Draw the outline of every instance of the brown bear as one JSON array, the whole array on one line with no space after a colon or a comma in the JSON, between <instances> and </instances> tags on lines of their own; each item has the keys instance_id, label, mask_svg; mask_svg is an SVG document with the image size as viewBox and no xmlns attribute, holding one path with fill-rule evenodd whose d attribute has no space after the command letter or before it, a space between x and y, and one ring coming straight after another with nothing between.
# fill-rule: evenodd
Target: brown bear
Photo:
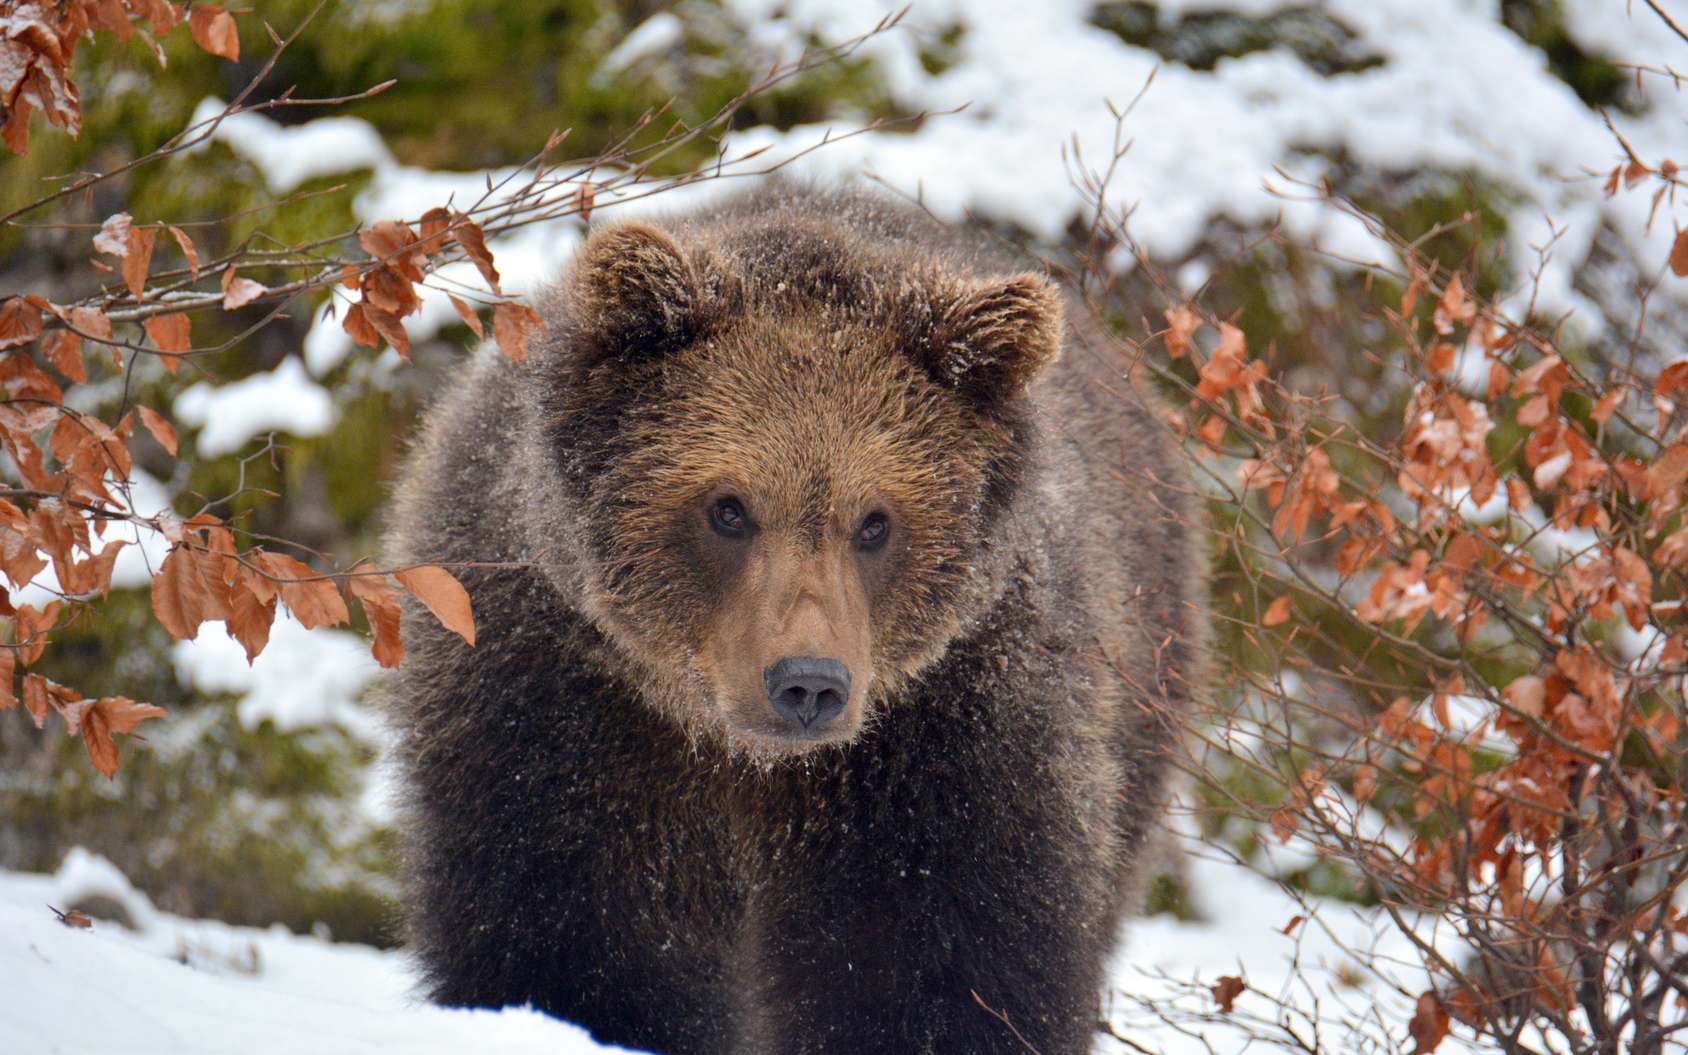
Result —
<instances>
[{"instance_id":1,"label":"brown bear","mask_svg":"<svg viewBox=\"0 0 1688 1055\"><path fill-rule=\"evenodd\" d=\"M597 228L544 306L545 333L524 365L487 351L431 412L398 491L391 561L458 564L479 624L474 648L412 610L403 624L409 657L387 689L407 781L410 938L433 999L451 1005L529 1004L586 1027L601 1041L656 1052L844 1055L1088 1051L1138 852L1158 821L1161 786L1201 635L1196 521L1174 442L1116 351L1069 339L1059 290L905 205L874 194L771 183L682 217Z\"/></svg>"}]
</instances>

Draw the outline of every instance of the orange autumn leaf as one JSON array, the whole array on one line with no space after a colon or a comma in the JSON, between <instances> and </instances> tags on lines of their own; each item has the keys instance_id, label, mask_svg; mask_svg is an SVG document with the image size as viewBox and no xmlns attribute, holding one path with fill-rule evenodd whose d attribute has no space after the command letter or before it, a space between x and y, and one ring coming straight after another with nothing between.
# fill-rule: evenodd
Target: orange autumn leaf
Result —
<instances>
[{"instance_id":1,"label":"orange autumn leaf","mask_svg":"<svg viewBox=\"0 0 1688 1055\"><path fill-rule=\"evenodd\" d=\"M0 306L0 349L16 347L30 343L41 334L43 327L42 312L23 297L12 297Z\"/></svg>"},{"instance_id":2,"label":"orange autumn leaf","mask_svg":"<svg viewBox=\"0 0 1688 1055\"><path fill-rule=\"evenodd\" d=\"M178 438L173 425L159 413L141 404L136 409L145 428L164 449L172 456L176 455L178 450Z\"/></svg>"},{"instance_id":3,"label":"orange autumn leaf","mask_svg":"<svg viewBox=\"0 0 1688 1055\"><path fill-rule=\"evenodd\" d=\"M1235 999L1246 991L1246 986L1239 977L1226 975L1219 978L1216 984L1209 987L1210 992L1222 1013L1232 1013Z\"/></svg>"},{"instance_id":4,"label":"orange autumn leaf","mask_svg":"<svg viewBox=\"0 0 1688 1055\"><path fill-rule=\"evenodd\" d=\"M121 272L126 285L137 300L143 297L156 237L156 232L148 228L131 226L127 231L126 251L122 256Z\"/></svg>"},{"instance_id":5,"label":"orange autumn leaf","mask_svg":"<svg viewBox=\"0 0 1688 1055\"><path fill-rule=\"evenodd\" d=\"M114 778L118 767L119 753L113 737L115 733L130 733L143 721L164 716L168 711L155 705L139 703L126 697L115 696L96 699L81 711L79 727L89 758L96 770L109 779Z\"/></svg>"},{"instance_id":6,"label":"orange autumn leaf","mask_svg":"<svg viewBox=\"0 0 1688 1055\"><path fill-rule=\"evenodd\" d=\"M284 554L257 551L252 558L271 578L279 593L282 601L306 629L343 624L349 620L349 610L331 578L323 576L302 562Z\"/></svg>"},{"instance_id":7,"label":"orange autumn leaf","mask_svg":"<svg viewBox=\"0 0 1688 1055\"><path fill-rule=\"evenodd\" d=\"M189 316L183 313L172 313L147 319L143 327L148 336L161 351L176 354L184 354L191 350L191 322Z\"/></svg>"},{"instance_id":8,"label":"orange autumn leaf","mask_svg":"<svg viewBox=\"0 0 1688 1055\"><path fill-rule=\"evenodd\" d=\"M171 550L152 581L151 596L153 610L161 625L177 640L190 640L196 636L201 622L225 619L228 613L218 575L220 557L179 544Z\"/></svg>"},{"instance_id":9,"label":"orange autumn leaf","mask_svg":"<svg viewBox=\"0 0 1688 1055\"><path fill-rule=\"evenodd\" d=\"M1409 1033L1415 1044L1413 1055L1430 1055L1449 1033L1450 1017L1439 995L1432 990L1424 992L1418 999L1414 1014L1408 1024Z\"/></svg>"},{"instance_id":10,"label":"orange autumn leaf","mask_svg":"<svg viewBox=\"0 0 1688 1055\"><path fill-rule=\"evenodd\" d=\"M1262 626L1273 627L1281 625L1289 620L1291 612L1291 598L1287 594L1274 600L1267 608L1262 618Z\"/></svg>"},{"instance_id":11,"label":"orange autumn leaf","mask_svg":"<svg viewBox=\"0 0 1688 1055\"><path fill-rule=\"evenodd\" d=\"M464 323L468 326L478 339L484 339L484 330L483 325L477 313L465 301L453 294L448 294L448 298L454 309Z\"/></svg>"},{"instance_id":12,"label":"orange autumn leaf","mask_svg":"<svg viewBox=\"0 0 1688 1055\"><path fill-rule=\"evenodd\" d=\"M240 54L238 32L234 18L219 5L204 3L194 3L189 16L190 30L194 40L204 51L231 61L238 60Z\"/></svg>"},{"instance_id":13,"label":"orange autumn leaf","mask_svg":"<svg viewBox=\"0 0 1688 1055\"><path fill-rule=\"evenodd\" d=\"M526 361L531 333L541 322L540 315L525 305L512 302L501 302L494 307L494 328L495 338L501 351L514 362Z\"/></svg>"},{"instance_id":14,"label":"orange autumn leaf","mask_svg":"<svg viewBox=\"0 0 1688 1055\"><path fill-rule=\"evenodd\" d=\"M373 654L381 666L389 668L398 666L404 654L400 633L400 607L396 593L387 584L383 575L355 574L347 578L347 588L361 603L375 636Z\"/></svg>"},{"instance_id":15,"label":"orange autumn leaf","mask_svg":"<svg viewBox=\"0 0 1688 1055\"><path fill-rule=\"evenodd\" d=\"M167 229L183 253L190 270L191 277L197 281L200 270L200 258L196 245L186 233L174 225L167 225Z\"/></svg>"},{"instance_id":16,"label":"orange autumn leaf","mask_svg":"<svg viewBox=\"0 0 1688 1055\"><path fill-rule=\"evenodd\" d=\"M472 647L475 643L475 628L469 596L459 581L448 572L436 566L427 565L396 572L395 577L420 601L431 611L443 626L459 635Z\"/></svg>"},{"instance_id":17,"label":"orange autumn leaf","mask_svg":"<svg viewBox=\"0 0 1688 1055\"><path fill-rule=\"evenodd\" d=\"M1201 324L1201 319L1197 312L1185 304L1166 310L1165 315L1168 325L1164 338L1169 355L1175 359L1181 358L1187 353L1192 337Z\"/></svg>"}]
</instances>

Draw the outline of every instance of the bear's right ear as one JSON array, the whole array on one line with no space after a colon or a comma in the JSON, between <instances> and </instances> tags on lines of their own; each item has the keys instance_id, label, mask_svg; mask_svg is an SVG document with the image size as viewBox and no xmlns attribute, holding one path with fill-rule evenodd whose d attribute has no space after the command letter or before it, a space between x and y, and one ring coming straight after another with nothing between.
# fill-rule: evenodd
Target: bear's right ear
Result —
<instances>
[{"instance_id":1,"label":"bear's right ear","mask_svg":"<svg viewBox=\"0 0 1688 1055\"><path fill-rule=\"evenodd\" d=\"M595 362L613 358L635 361L656 358L684 346L697 336L703 314L704 285L668 234L643 223L623 223L594 232L580 251L572 276L572 304L585 357Z\"/></svg>"}]
</instances>

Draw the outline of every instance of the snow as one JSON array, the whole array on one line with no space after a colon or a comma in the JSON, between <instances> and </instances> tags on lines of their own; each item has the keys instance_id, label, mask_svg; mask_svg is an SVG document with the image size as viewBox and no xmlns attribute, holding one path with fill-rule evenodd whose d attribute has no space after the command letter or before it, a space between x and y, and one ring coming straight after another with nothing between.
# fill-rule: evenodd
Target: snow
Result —
<instances>
[{"instance_id":1,"label":"snow","mask_svg":"<svg viewBox=\"0 0 1688 1055\"><path fill-rule=\"evenodd\" d=\"M291 356L271 371L256 374L220 387L201 381L179 394L174 403L174 416L183 424L200 427L196 445L200 455L209 458L236 451L261 432L280 431L303 437L325 434L335 421L335 407L328 391L308 377L303 362Z\"/></svg>"},{"instance_id":2,"label":"snow","mask_svg":"<svg viewBox=\"0 0 1688 1055\"><path fill-rule=\"evenodd\" d=\"M465 1051L574 1055L618 1050L595 1045L581 1030L528 1009L450 1010L427 1006L412 996L416 981L401 954L293 935L280 928L261 930L186 920L155 911L108 862L79 850L70 853L57 876L0 874L0 1052L105 1055L112 1053L287 1055L302 1050L355 1054L397 1051L413 1055L453 1055ZM139 930L96 919L91 930L71 929L57 922L47 905L64 909L96 893L122 905Z\"/></svg>"},{"instance_id":3,"label":"snow","mask_svg":"<svg viewBox=\"0 0 1688 1055\"><path fill-rule=\"evenodd\" d=\"M311 1050L351 1053L401 1051L415 1055L464 1051L537 1052L559 1055L617 1050L594 1045L579 1029L526 1009L464 1011L430 1007L416 998L417 977L403 954L291 934L279 926L264 930L180 918L158 911L107 860L73 849L56 876L0 873L0 1051L148 1055L240 1052L253 1055ZM1165 1055L1206 1052L1201 1039L1184 1035L1145 1014L1137 998L1169 997L1188 985L1209 986L1222 974L1238 974L1263 991L1291 993L1295 953L1316 979L1347 960L1345 946L1415 960L1408 938L1379 929L1376 915L1339 904L1297 904L1266 879L1206 854L1190 860L1190 878L1203 919L1187 923L1163 916L1132 922L1110 969L1110 1016L1124 1035ZM47 905L63 910L95 896L123 907L136 929L96 918L91 930L72 929L58 923ZM1373 1000L1386 1022L1405 1023L1412 1011L1399 995L1379 985L1348 989L1348 1000ZM1311 915L1293 937L1280 932L1292 915ZM1229 1051L1225 1027L1207 1027L1208 1040ZM1102 1037L1095 1050L1101 1055L1131 1050Z\"/></svg>"},{"instance_id":4,"label":"snow","mask_svg":"<svg viewBox=\"0 0 1688 1055\"><path fill-rule=\"evenodd\" d=\"M1183 261L1178 285L1193 290L1214 263L1191 255L1221 217L1251 226L1280 222L1287 233L1349 259L1394 264L1394 253L1356 220L1299 197L1330 170L1323 154L1341 154L1371 171L1473 173L1503 187L1511 197L1507 238L1521 273L1501 305L1517 312L1530 294L1524 273L1557 236L1539 276L1538 313L1572 312L1573 328L1600 315L1572 283L1604 223L1649 267L1666 258L1674 231L1668 222L1648 222L1649 195L1635 192L1604 200L1600 179L1587 175L1617 162L1619 149L1597 115L1547 70L1544 57L1499 23L1495 5L1464 0L1333 0L1319 9L1352 31L1359 47L1385 60L1369 70L1322 77L1285 48L1251 53L1197 72L1089 25L1092 1L926 0L897 29L866 44L893 95L909 110L967 108L905 129L863 135L802 157L793 169L831 179L873 175L954 221L973 211L1012 222L1043 239L1058 239L1080 205L1063 151L1076 143L1088 168L1105 165L1116 130L1104 99L1122 106L1155 77L1125 125L1131 147L1111 190L1116 204L1139 206L1130 223L1134 237L1160 260ZM435 172L399 165L367 123L330 116L290 128L251 113L224 121L214 136L254 163L278 193L314 175L368 169L371 178L353 205L363 222L416 216L437 205L474 203L511 171ZM903 0L729 0L753 39L779 58L795 57L811 33L834 41L856 36ZM308 435L327 427L321 394L290 372L238 401L205 405L218 425L201 452L232 450L270 427ZM1587 48L1616 58L1680 63L1681 44L1648 10L1597 0L1566 4L1570 29ZM530 293L555 276L579 241L581 224L564 219L525 228L489 243L510 292ZM1644 85L1645 112L1612 117L1644 158L1663 158L1679 140L1678 98L1655 80ZM444 289L482 290L473 268L462 263L431 280L421 312L403 321L413 343L456 323ZM345 361L354 345L324 307L304 342L306 366L318 378ZM663 12L636 27L604 61L615 68L672 45L684 26ZM729 153L768 146L768 160L809 146L834 128L798 127L785 132L753 127L730 137ZM1288 0L1180 0L1159 5L1162 20L1221 8L1259 16L1299 5ZM953 24L965 25L955 64L935 75L920 65L919 46ZM673 207L703 186L634 209ZM599 215L628 215L608 194L599 201ZM195 119L213 115L220 102L207 99Z\"/></svg>"},{"instance_id":5,"label":"snow","mask_svg":"<svg viewBox=\"0 0 1688 1055\"><path fill-rule=\"evenodd\" d=\"M206 693L226 693L241 696L238 713L242 724L251 730L268 720L283 732L324 724L336 724L374 744L383 742L379 720L356 699L379 672L366 640L356 633L327 629L307 630L286 611L278 608L268 645L249 666L242 645L218 630L222 623L205 623L196 639L174 643L171 654L179 678L187 685Z\"/></svg>"},{"instance_id":6,"label":"snow","mask_svg":"<svg viewBox=\"0 0 1688 1055\"><path fill-rule=\"evenodd\" d=\"M1647 224L1648 194L1624 194L1608 202L1584 169L1609 169L1620 150L1598 117L1546 69L1544 57L1499 23L1495 5L1464 0L1334 0L1318 8L1353 31L1361 47L1385 59L1375 68L1326 78L1281 48L1223 60L1210 72L1172 64L1087 22L1092 0L1056 0L1034 5L1007 0L918 4L900 32L872 42L867 50L890 71L889 83L908 107L941 110L969 103L962 114L934 118L913 133L882 131L812 153L797 168L830 176L870 173L922 199L939 215L957 219L969 208L1018 224L1041 238L1057 239L1078 207L1061 149L1077 142L1090 168L1106 164L1116 127L1102 99L1123 105L1157 74L1125 126L1132 145L1112 188L1118 204L1141 204L1130 223L1136 239L1161 260L1178 260L1196 248L1219 216L1252 226L1280 220L1288 233L1354 259L1393 262L1393 253L1355 222L1317 204L1276 197L1270 188L1296 194L1277 171L1315 181L1329 165L1308 150L1343 154L1373 172L1466 171L1493 180L1518 197L1508 216L1513 258L1527 267L1547 238L1548 224L1572 225L1573 241L1560 243L1543 271L1540 305L1548 314L1569 309L1597 319L1570 281L1602 220L1612 225L1640 261L1664 261L1673 233L1668 223ZM806 28L836 40L862 31L875 15L902 7L900 0L730 1L746 20L782 7L790 13L785 45L794 50ZM1572 30L1595 47L1643 47L1656 57L1683 54L1645 8L1588 0L1573 6ZM1676 105L1655 105L1639 116L1612 115L1643 157L1661 159L1680 142ZM966 26L957 63L929 76L918 64L918 38L959 20ZM784 133L754 128L733 139L735 149L767 144L778 153L814 142L824 130L803 126ZM1247 2L1160 4L1163 21L1180 11L1219 8L1264 14L1297 4L1267 0ZM1655 86L1653 102L1679 101Z\"/></svg>"},{"instance_id":7,"label":"snow","mask_svg":"<svg viewBox=\"0 0 1688 1055\"><path fill-rule=\"evenodd\" d=\"M602 61L599 68L601 73L612 73L622 71L644 58L671 49L683 39L684 27L679 17L670 12L662 12L652 16L633 29Z\"/></svg>"},{"instance_id":8,"label":"snow","mask_svg":"<svg viewBox=\"0 0 1688 1055\"><path fill-rule=\"evenodd\" d=\"M391 155L374 126L358 118L334 116L319 118L297 126L285 126L260 113L242 113L225 118L208 137L208 142L221 142L252 163L264 175L268 188L277 195L289 193L308 180L391 164ZM190 127L215 118L227 107L226 101L211 96L201 101L189 122Z\"/></svg>"}]
</instances>

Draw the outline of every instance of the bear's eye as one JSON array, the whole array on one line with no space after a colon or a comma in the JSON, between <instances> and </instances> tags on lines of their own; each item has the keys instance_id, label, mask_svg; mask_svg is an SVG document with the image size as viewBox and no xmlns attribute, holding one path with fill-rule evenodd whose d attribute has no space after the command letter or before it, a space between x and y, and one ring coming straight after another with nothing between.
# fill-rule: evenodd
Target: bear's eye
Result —
<instances>
[{"instance_id":1,"label":"bear's eye","mask_svg":"<svg viewBox=\"0 0 1688 1055\"><path fill-rule=\"evenodd\" d=\"M709 516L710 525L717 534L730 538L742 538L748 533L749 527L748 517L738 500L731 498L724 498L717 501L710 507Z\"/></svg>"},{"instance_id":2,"label":"bear's eye","mask_svg":"<svg viewBox=\"0 0 1688 1055\"><path fill-rule=\"evenodd\" d=\"M870 514L864 519L857 532L856 543L861 549L872 550L881 547L888 538L890 525L887 515L876 512Z\"/></svg>"}]
</instances>

